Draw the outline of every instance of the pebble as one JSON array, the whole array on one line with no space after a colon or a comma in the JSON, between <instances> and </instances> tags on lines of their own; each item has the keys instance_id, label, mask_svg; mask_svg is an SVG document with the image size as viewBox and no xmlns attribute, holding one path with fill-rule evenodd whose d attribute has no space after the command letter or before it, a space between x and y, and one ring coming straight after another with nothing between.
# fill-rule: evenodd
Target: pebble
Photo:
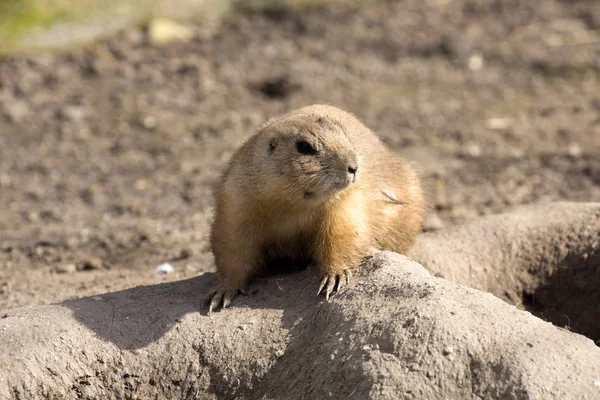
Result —
<instances>
[{"instance_id":1,"label":"pebble","mask_svg":"<svg viewBox=\"0 0 600 400\"><path fill-rule=\"evenodd\" d=\"M481 150L480 146L474 143L472 143L467 145L467 153L472 157L479 157L481 154Z\"/></svg>"},{"instance_id":2,"label":"pebble","mask_svg":"<svg viewBox=\"0 0 600 400\"><path fill-rule=\"evenodd\" d=\"M192 30L186 26L169 19L163 18L155 18L150 23L148 29L148 35L150 40L153 44L160 45L166 44L175 41L187 41L191 39L193 35Z\"/></svg>"},{"instance_id":3,"label":"pebble","mask_svg":"<svg viewBox=\"0 0 600 400\"><path fill-rule=\"evenodd\" d=\"M83 120L84 116L84 112L82 108L81 107L73 106L66 106L60 111L61 115L62 116L66 119L73 122L79 122Z\"/></svg>"},{"instance_id":4,"label":"pebble","mask_svg":"<svg viewBox=\"0 0 600 400\"><path fill-rule=\"evenodd\" d=\"M157 267L154 273L156 275L164 275L172 272L176 269L173 266L167 263L163 263Z\"/></svg>"},{"instance_id":5,"label":"pebble","mask_svg":"<svg viewBox=\"0 0 600 400\"><path fill-rule=\"evenodd\" d=\"M58 273L62 273L60 274L67 273L73 273L77 271L77 268L75 264L63 264L58 266L57 266L55 270Z\"/></svg>"},{"instance_id":6,"label":"pebble","mask_svg":"<svg viewBox=\"0 0 600 400\"><path fill-rule=\"evenodd\" d=\"M571 156L576 157L577 157L581 156L582 152L581 148L580 147L577 143L571 143L568 147L568 152Z\"/></svg>"},{"instance_id":7,"label":"pebble","mask_svg":"<svg viewBox=\"0 0 600 400\"><path fill-rule=\"evenodd\" d=\"M146 116L145 118L144 116L142 123L145 129L151 130L155 128L157 124L156 119L152 116Z\"/></svg>"},{"instance_id":8,"label":"pebble","mask_svg":"<svg viewBox=\"0 0 600 400\"><path fill-rule=\"evenodd\" d=\"M23 120L29 113L29 108L27 104L23 101L15 100L5 104L6 115L11 122L19 122Z\"/></svg>"},{"instance_id":9,"label":"pebble","mask_svg":"<svg viewBox=\"0 0 600 400\"><path fill-rule=\"evenodd\" d=\"M502 130L506 129L510 126L512 122L510 118L491 118L486 121L486 126L488 129L495 130Z\"/></svg>"},{"instance_id":10,"label":"pebble","mask_svg":"<svg viewBox=\"0 0 600 400\"><path fill-rule=\"evenodd\" d=\"M484 62L483 56L480 54L475 54L470 56L468 62L468 66L471 71L478 71L482 69Z\"/></svg>"},{"instance_id":11,"label":"pebble","mask_svg":"<svg viewBox=\"0 0 600 400\"><path fill-rule=\"evenodd\" d=\"M452 346L446 346L443 350L443 354L445 355L449 355L453 353L453 351L454 351Z\"/></svg>"},{"instance_id":12,"label":"pebble","mask_svg":"<svg viewBox=\"0 0 600 400\"><path fill-rule=\"evenodd\" d=\"M5 174L1 174L0 177L0 186L3 187L7 187L11 185L11 179L9 175Z\"/></svg>"}]
</instances>

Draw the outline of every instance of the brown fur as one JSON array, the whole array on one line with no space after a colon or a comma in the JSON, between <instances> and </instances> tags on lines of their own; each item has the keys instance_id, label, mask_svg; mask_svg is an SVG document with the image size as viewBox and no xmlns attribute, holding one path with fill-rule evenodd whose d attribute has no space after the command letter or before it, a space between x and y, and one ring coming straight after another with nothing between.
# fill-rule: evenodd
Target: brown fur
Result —
<instances>
[{"instance_id":1,"label":"brown fur","mask_svg":"<svg viewBox=\"0 0 600 400\"><path fill-rule=\"evenodd\" d=\"M373 248L390 250L406 254L413 244L423 222L425 207L420 181L414 170L398 156L394 154L366 127L350 114L331 106L312 105L268 121L234 154L218 189L216 213L212 229L211 242L221 283L208 297L212 308L222 301L226 307L238 291L271 259L281 257L314 259L324 279L340 277L350 268L357 267ZM321 152L315 155L302 155L296 147L299 140L304 140ZM353 179L348 166L358 168L355 182L347 184Z\"/></svg>"}]
</instances>

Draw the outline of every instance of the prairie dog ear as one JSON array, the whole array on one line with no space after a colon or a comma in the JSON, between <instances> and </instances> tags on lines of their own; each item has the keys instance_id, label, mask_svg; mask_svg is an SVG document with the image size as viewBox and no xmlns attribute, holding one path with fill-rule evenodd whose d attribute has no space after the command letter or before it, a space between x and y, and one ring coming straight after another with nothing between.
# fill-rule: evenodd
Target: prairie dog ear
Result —
<instances>
[{"instance_id":1,"label":"prairie dog ear","mask_svg":"<svg viewBox=\"0 0 600 400\"><path fill-rule=\"evenodd\" d=\"M279 139L276 137L272 137L269 141L269 150L268 148L269 154L272 154L275 150L279 144Z\"/></svg>"}]
</instances>

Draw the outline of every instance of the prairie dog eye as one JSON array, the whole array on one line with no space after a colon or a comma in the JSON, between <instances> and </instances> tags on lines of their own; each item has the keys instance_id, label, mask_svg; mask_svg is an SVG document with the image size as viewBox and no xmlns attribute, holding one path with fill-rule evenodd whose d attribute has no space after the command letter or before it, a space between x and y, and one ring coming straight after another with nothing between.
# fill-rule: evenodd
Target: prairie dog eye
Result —
<instances>
[{"instance_id":1,"label":"prairie dog eye","mask_svg":"<svg viewBox=\"0 0 600 400\"><path fill-rule=\"evenodd\" d=\"M313 155L317 153L317 149L316 151L308 142L304 141L298 141L296 144L297 150L300 154L307 155Z\"/></svg>"}]
</instances>

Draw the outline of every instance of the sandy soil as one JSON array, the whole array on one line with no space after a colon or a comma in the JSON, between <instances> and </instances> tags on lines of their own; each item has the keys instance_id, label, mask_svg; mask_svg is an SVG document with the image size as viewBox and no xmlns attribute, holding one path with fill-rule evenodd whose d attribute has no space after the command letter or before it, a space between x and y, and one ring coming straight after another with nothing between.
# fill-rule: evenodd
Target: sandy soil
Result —
<instances>
[{"instance_id":1,"label":"sandy soil","mask_svg":"<svg viewBox=\"0 0 600 400\"><path fill-rule=\"evenodd\" d=\"M428 230L465 222L479 215L501 212L517 205L559 200L600 201L600 47L598 5L593 1L561 1L473 0L435 1L409 0L401 2L384 2L364 8L336 5L302 13L279 12L266 15L236 15L221 19L205 17L195 21L193 41L161 47L150 44L142 31L130 31L108 41L62 55L42 55L0 61L0 268L0 308L49 303L114 290L195 276L214 269L206 238L212 203L212 189L232 151L267 117L310 103L329 103L355 113L396 151L419 163L429 180L434 208ZM166 276L153 276L154 269L164 261L173 264L175 272Z\"/></svg>"}]
</instances>

